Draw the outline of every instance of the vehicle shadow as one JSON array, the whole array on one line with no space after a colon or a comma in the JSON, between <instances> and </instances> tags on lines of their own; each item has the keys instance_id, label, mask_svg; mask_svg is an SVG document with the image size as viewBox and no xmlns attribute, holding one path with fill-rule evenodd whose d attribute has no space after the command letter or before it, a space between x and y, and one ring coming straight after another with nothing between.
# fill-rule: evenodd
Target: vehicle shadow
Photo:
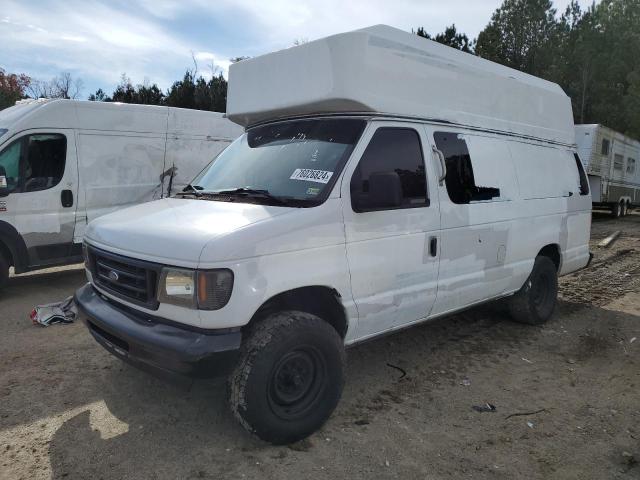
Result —
<instances>
[{"instance_id":1,"label":"vehicle shadow","mask_svg":"<svg viewBox=\"0 0 640 480\"><path fill-rule=\"evenodd\" d=\"M223 478L261 475L265 478L284 478L283 469L291 468L294 476L306 469L308 474L318 476L317 466L306 464L304 452L312 448L326 463L328 472L334 459L340 456L345 444L338 441L340 437L352 438L354 425L363 425L383 416L396 415L398 406L428 402L433 411L413 410L415 417L429 415L435 424L452 403L451 390L461 388L461 381L467 377L505 375L504 383L510 388L508 373L515 358L519 368L530 368L521 358L535 354L560 359L572 355L579 358L579 336L563 336L551 343L540 341L559 333L565 322L572 321L577 329L597 328L599 309L561 301L556 317L545 328L520 325L508 321L505 313L499 306L491 305L432 322L352 348L348 353L347 383L341 403L327 425L309 440L291 448L270 446L251 437L233 419L227 408L224 384L197 383L189 391L166 384L123 364L95 373L92 390L99 393L105 405L88 408L65 421L54 434L49 445L49 457L54 479L71 478ZM351 460L365 468L369 460L367 455L356 452ZM616 325L632 316L602 311L601 315L614 316ZM407 475L419 474L421 466L416 466ZM449 437L446 430L433 433ZM602 329L612 328L612 323Z\"/></svg>"}]
</instances>

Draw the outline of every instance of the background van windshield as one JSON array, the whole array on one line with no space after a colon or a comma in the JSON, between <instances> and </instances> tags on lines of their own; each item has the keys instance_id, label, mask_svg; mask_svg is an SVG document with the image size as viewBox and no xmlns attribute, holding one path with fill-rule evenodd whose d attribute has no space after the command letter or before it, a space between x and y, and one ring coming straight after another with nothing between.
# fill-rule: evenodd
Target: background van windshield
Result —
<instances>
[{"instance_id":1,"label":"background van windshield","mask_svg":"<svg viewBox=\"0 0 640 480\"><path fill-rule=\"evenodd\" d=\"M217 192L245 188L268 191L272 195L280 198L307 201L314 204L323 200L336 179L364 129L365 121L358 119L311 119L285 122L253 128L227 148L219 157L191 183L201 192Z\"/></svg>"}]
</instances>

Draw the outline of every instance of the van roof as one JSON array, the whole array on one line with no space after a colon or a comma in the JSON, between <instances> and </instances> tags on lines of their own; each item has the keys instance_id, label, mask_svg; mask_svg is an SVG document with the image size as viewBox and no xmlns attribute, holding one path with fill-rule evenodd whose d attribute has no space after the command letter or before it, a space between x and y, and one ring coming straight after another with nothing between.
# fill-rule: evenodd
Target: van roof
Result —
<instances>
[{"instance_id":1,"label":"van roof","mask_svg":"<svg viewBox=\"0 0 640 480\"><path fill-rule=\"evenodd\" d=\"M15 132L30 128L73 128L89 130L118 131L144 133L202 135L217 138L236 138L242 133L242 129L226 119L222 113L161 106L126 104L114 102L97 102L61 99L19 101L15 106L0 111L0 128L6 128Z\"/></svg>"},{"instance_id":2,"label":"van roof","mask_svg":"<svg viewBox=\"0 0 640 480\"><path fill-rule=\"evenodd\" d=\"M570 100L558 85L385 25L379 25L360 30L339 34L291 48L236 63L230 66L227 105L227 118L243 126L291 116L336 113L374 113L436 120L537 138L570 145L574 144L573 119Z\"/></svg>"}]
</instances>

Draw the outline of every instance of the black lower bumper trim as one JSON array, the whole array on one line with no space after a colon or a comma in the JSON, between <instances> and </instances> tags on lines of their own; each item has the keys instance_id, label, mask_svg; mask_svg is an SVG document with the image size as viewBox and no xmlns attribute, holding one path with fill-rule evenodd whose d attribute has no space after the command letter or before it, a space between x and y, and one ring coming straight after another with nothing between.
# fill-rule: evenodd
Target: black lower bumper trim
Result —
<instances>
[{"instance_id":1,"label":"black lower bumper trim","mask_svg":"<svg viewBox=\"0 0 640 480\"><path fill-rule=\"evenodd\" d=\"M225 330L221 333L214 330L208 332L196 331L171 324L156 322L142 314L138 316L129 309L122 309L99 294L91 285L87 284L76 292L75 299L80 314L96 341L112 354L141 369L166 379L175 380L182 378L210 378L223 376L229 373L237 361L241 340L241 332Z\"/></svg>"}]
</instances>

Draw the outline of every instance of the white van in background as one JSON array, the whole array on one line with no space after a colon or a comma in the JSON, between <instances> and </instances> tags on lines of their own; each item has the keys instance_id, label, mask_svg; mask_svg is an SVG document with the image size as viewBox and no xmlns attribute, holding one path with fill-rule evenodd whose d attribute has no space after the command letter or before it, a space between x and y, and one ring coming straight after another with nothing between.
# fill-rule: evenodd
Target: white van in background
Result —
<instances>
[{"instance_id":1,"label":"white van in background","mask_svg":"<svg viewBox=\"0 0 640 480\"><path fill-rule=\"evenodd\" d=\"M67 100L32 100L21 102L0 112L0 287L7 281L9 265L14 267L16 273L82 261L81 244L87 222L112 211L165 196L180 190L221 151L244 130L219 113L164 107Z\"/></svg>"},{"instance_id":2,"label":"white van in background","mask_svg":"<svg viewBox=\"0 0 640 480\"><path fill-rule=\"evenodd\" d=\"M344 382L346 346L505 296L514 320L537 325L550 319L556 305L557 277L585 267L589 260L591 203L586 176L575 156L574 129L570 100L557 85L384 25L330 37L230 65L227 116L248 130L193 180L191 190L105 216L89 224L85 237L87 275L90 283L76 292L76 301L93 337L115 356L155 373L200 376L230 375L230 406L240 423L258 437L276 443L290 443L311 434L324 423L338 403Z\"/></svg>"}]
</instances>

